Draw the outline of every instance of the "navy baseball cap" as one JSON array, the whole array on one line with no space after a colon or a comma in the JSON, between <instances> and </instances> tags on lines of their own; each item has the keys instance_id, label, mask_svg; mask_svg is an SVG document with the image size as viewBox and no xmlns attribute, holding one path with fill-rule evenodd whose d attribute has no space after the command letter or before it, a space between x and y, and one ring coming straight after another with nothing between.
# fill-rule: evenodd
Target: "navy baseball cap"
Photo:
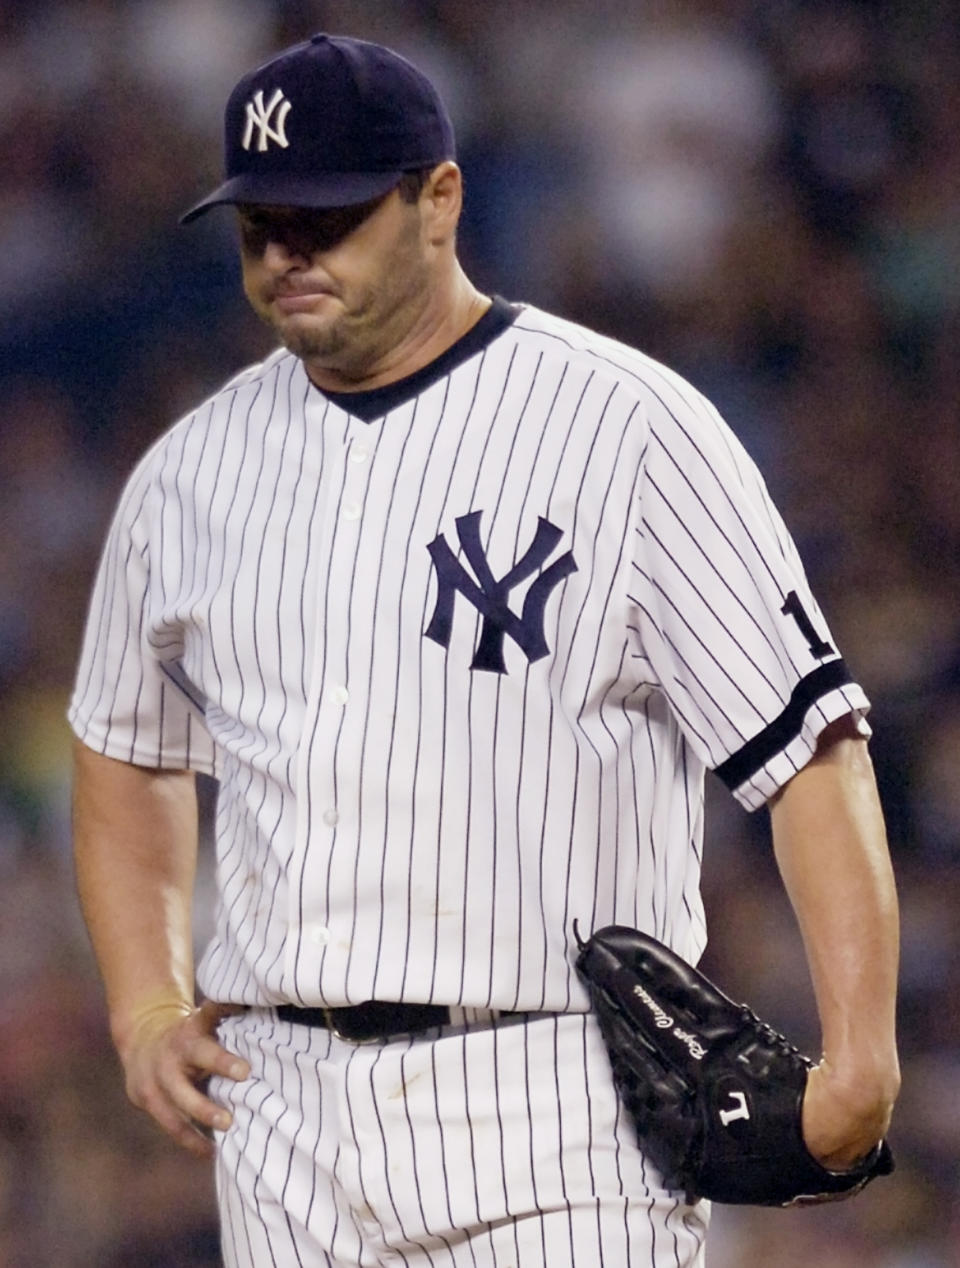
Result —
<instances>
[{"instance_id":1,"label":"navy baseball cap","mask_svg":"<svg viewBox=\"0 0 960 1268\"><path fill-rule=\"evenodd\" d=\"M456 155L453 127L443 103L430 81L408 61L384 46L351 38L318 34L310 40L291 47L243 77L231 93L225 112L225 182L180 218L186 224L216 205L242 203L325 208L360 204L391 191L407 171L431 167Z\"/></svg>"}]
</instances>

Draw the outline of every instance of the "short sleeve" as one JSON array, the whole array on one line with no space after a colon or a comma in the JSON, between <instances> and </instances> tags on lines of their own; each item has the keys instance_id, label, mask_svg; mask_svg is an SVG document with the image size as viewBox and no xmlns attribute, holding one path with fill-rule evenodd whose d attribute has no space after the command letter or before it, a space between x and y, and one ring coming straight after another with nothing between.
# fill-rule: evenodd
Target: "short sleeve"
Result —
<instances>
[{"instance_id":1,"label":"short sleeve","mask_svg":"<svg viewBox=\"0 0 960 1268\"><path fill-rule=\"evenodd\" d=\"M188 769L216 775L216 753L204 724L204 704L184 678L178 662L176 630L158 629L150 617L154 602L152 582L159 539L159 487L151 474L156 470L158 450L154 449L141 463L127 485L110 527L92 593L68 720L80 740L100 753L124 761L153 768Z\"/></svg>"},{"instance_id":2,"label":"short sleeve","mask_svg":"<svg viewBox=\"0 0 960 1268\"><path fill-rule=\"evenodd\" d=\"M712 406L681 380L668 381L653 403L639 502L631 597L640 657L665 695L692 749L749 810L764 804L814 753L818 734L833 720L852 713L865 733L869 702L848 671L810 589L796 549L756 467Z\"/></svg>"}]
</instances>

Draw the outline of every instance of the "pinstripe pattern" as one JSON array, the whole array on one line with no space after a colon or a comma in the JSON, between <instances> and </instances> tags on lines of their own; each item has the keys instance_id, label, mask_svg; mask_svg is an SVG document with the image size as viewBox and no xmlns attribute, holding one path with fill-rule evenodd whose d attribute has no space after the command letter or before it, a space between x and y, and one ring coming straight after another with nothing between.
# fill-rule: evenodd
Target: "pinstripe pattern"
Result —
<instances>
[{"instance_id":1,"label":"pinstripe pattern","mask_svg":"<svg viewBox=\"0 0 960 1268\"><path fill-rule=\"evenodd\" d=\"M679 377L639 354L528 307L483 348L381 418L367 424L311 388L299 361L283 351L245 372L160 440L133 475L118 512L99 575L71 718L87 744L125 760L216 772L222 784L217 823L220 904L216 936L201 965L201 985L212 997L243 1002L352 1003L374 996L558 1012L587 1006L569 958L570 926L622 922L650 929L695 960L705 940L698 888L702 776L775 728L798 686L819 668L796 621L780 611L792 591L821 632L827 632L788 536L747 456L707 403ZM544 633L551 653L532 662L508 636L504 639L505 674L470 670L482 619L464 596L456 594L448 647L422 637L438 595L428 544L441 535L457 551L456 517L479 511L482 547L493 576L503 577L531 542L540 516L561 530L554 556L571 549L577 567L546 600ZM809 758L818 730L836 715L867 706L859 687L843 683L810 703L797 733L780 738L734 792L748 806L759 805ZM523 589L508 600L519 614Z\"/></svg>"},{"instance_id":2,"label":"pinstripe pattern","mask_svg":"<svg viewBox=\"0 0 960 1268\"><path fill-rule=\"evenodd\" d=\"M276 1019L268 1009L227 1020L222 1039L251 1062L252 1076L243 1086L216 1079L211 1093L232 1108L235 1122L220 1144L217 1181L225 1214L223 1240L226 1267L404 1264L414 1268L514 1268L525 1265L689 1268L701 1265L709 1204L691 1208L661 1190L658 1178L638 1150L612 1090L606 1053L592 1018L579 1015L493 1022L483 1019L441 1029L422 1039L359 1047Z\"/></svg>"},{"instance_id":3,"label":"pinstripe pattern","mask_svg":"<svg viewBox=\"0 0 960 1268\"><path fill-rule=\"evenodd\" d=\"M748 809L761 804L809 759L823 725L868 703L835 653L817 648L829 635L788 534L747 456L709 404L679 377L642 355L529 307L504 319L401 389L346 400L317 392L296 359L282 350L240 375L153 446L128 483L105 549L69 717L92 748L130 762L211 772L221 781L216 826L219 901L215 934L198 972L206 996L255 1007L225 1024L226 1041L254 1067L246 1084L213 1084L236 1115L217 1157L227 1268L395 1263L440 1268L645 1264L686 1268L701 1265L706 1207L688 1208L662 1189L620 1118L605 1056L572 964L572 925L635 924L696 962L706 940L699 885L705 769L716 767ZM276 1019L270 1004L342 1005L374 998L543 1014L527 1023L467 1024L413 1042L361 1049ZM551 551L532 571L521 562L542 538Z\"/></svg>"}]
</instances>

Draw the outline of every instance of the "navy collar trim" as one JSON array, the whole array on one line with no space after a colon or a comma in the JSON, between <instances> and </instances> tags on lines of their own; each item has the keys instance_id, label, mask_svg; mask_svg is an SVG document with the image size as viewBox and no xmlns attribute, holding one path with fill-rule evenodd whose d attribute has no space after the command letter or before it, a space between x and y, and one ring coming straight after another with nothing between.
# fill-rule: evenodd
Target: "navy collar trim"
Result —
<instances>
[{"instance_id":1,"label":"navy collar trim","mask_svg":"<svg viewBox=\"0 0 960 1268\"><path fill-rule=\"evenodd\" d=\"M317 389L321 394L346 412L368 423L372 422L411 400L486 347L515 321L521 310L521 306L511 304L498 296L493 298L491 306L475 325L436 359L412 374L395 382L365 391L353 392L339 392Z\"/></svg>"}]
</instances>

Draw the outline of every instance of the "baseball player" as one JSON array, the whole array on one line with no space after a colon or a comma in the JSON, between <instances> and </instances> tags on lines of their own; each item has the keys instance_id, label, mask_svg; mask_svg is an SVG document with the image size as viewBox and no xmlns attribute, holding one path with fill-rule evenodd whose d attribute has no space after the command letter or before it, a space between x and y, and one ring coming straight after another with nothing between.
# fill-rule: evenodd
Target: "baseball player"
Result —
<instances>
[{"instance_id":1,"label":"baseball player","mask_svg":"<svg viewBox=\"0 0 960 1268\"><path fill-rule=\"evenodd\" d=\"M237 209L245 296L282 345L179 421L142 459L122 496L102 558L69 717L76 732L76 853L80 896L106 985L111 1024L132 1100L190 1151L215 1152L224 1258L229 1268L271 1265L700 1266L709 1208L664 1187L618 1103L605 1050L576 970L573 930L618 923L646 930L695 962L706 940L699 888L704 770L713 769L746 808L770 805L777 857L806 941L823 1031L823 1057L807 1085L803 1127L810 1152L833 1167L853 1163L884 1134L898 1081L893 1022L897 932L894 890L865 742L867 700L846 669L758 473L712 406L676 374L633 350L531 307L482 296L463 273L454 246L462 193L451 125L432 84L398 55L370 43L318 34L243 77L226 105L226 181L185 217L228 203ZM190 917L196 841L195 772L218 778L216 931L194 978Z\"/></svg>"}]
</instances>

